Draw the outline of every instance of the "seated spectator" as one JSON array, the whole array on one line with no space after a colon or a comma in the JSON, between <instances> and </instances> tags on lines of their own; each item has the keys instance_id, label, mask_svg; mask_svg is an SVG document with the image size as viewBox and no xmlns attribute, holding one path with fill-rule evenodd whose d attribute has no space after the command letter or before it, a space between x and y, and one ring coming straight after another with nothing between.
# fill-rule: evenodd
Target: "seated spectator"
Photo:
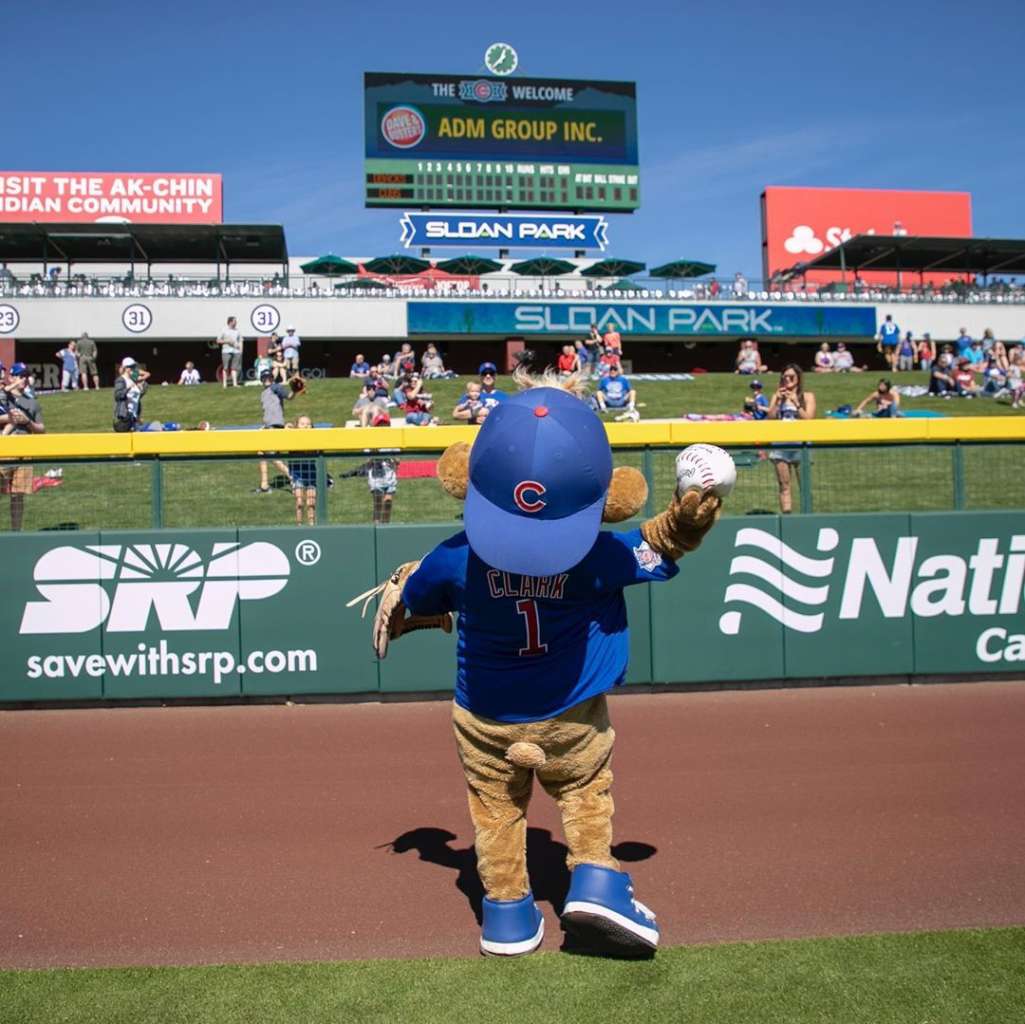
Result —
<instances>
[{"instance_id":1,"label":"seated spectator","mask_svg":"<svg viewBox=\"0 0 1025 1024\"><path fill-rule=\"evenodd\" d=\"M389 391L387 383L384 377L375 372L368 377L352 410L353 416L359 419L361 427L373 425L372 421L380 413L386 413L389 396Z\"/></svg>"},{"instance_id":2,"label":"seated spectator","mask_svg":"<svg viewBox=\"0 0 1025 1024\"><path fill-rule=\"evenodd\" d=\"M437 418L431 415L433 404L432 396L422 391L423 381L417 373L402 378L398 390L402 400L399 404L401 410L405 415L405 422L410 425L419 426L434 425L438 423Z\"/></svg>"},{"instance_id":3,"label":"seated spectator","mask_svg":"<svg viewBox=\"0 0 1025 1024\"><path fill-rule=\"evenodd\" d=\"M972 366L967 356L962 356L958 360L953 374L955 393L961 397L972 398L978 394L979 390Z\"/></svg>"},{"instance_id":4,"label":"seated spectator","mask_svg":"<svg viewBox=\"0 0 1025 1024\"><path fill-rule=\"evenodd\" d=\"M616 418L637 421L640 417L635 407L636 401L636 391L631 388L629 379L624 376L618 363L611 364L608 375L601 379L595 397L598 410L603 413L613 408L623 410L623 414Z\"/></svg>"},{"instance_id":5,"label":"seated spectator","mask_svg":"<svg viewBox=\"0 0 1025 1024\"><path fill-rule=\"evenodd\" d=\"M735 360L735 373L747 375L767 372L767 367L762 362L756 341L752 339L742 339L739 344L738 353Z\"/></svg>"},{"instance_id":6,"label":"seated spectator","mask_svg":"<svg viewBox=\"0 0 1025 1024\"><path fill-rule=\"evenodd\" d=\"M744 400L744 411L757 420L762 420L767 418L769 402L763 391L763 383L756 378L748 384L753 394Z\"/></svg>"},{"instance_id":7,"label":"seated spectator","mask_svg":"<svg viewBox=\"0 0 1025 1024\"><path fill-rule=\"evenodd\" d=\"M834 372L840 373L855 372L862 372L865 368L854 365L853 353L849 350L843 342L838 342L833 357L833 366Z\"/></svg>"},{"instance_id":8,"label":"seated spectator","mask_svg":"<svg viewBox=\"0 0 1025 1024\"><path fill-rule=\"evenodd\" d=\"M79 382L79 367L76 341L70 340L67 345L56 353L56 357L61 360L62 367L60 391L77 390Z\"/></svg>"},{"instance_id":9,"label":"seated spectator","mask_svg":"<svg viewBox=\"0 0 1025 1024\"><path fill-rule=\"evenodd\" d=\"M424 379L450 379L456 376L455 372L446 369L442 358L434 343L429 343L423 355L421 370Z\"/></svg>"},{"instance_id":10,"label":"seated spectator","mask_svg":"<svg viewBox=\"0 0 1025 1024\"><path fill-rule=\"evenodd\" d=\"M615 351L604 350L600 356L598 362L598 376L602 379L609 375L612 365L621 368L621 361L619 353Z\"/></svg>"},{"instance_id":11,"label":"seated spectator","mask_svg":"<svg viewBox=\"0 0 1025 1024\"><path fill-rule=\"evenodd\" d=\"M900 341L898 345L897 354L897 369L900 371L909 371L913 370L916 351L916 347L912 336L912 332L908 331Z\"/></svg>"},{"instance_id":12,"label":"seated spectator","mask_svg":"<svg viewBox=\"0 0 1025 1024\"><path fill-rule=\"evenodd\" d=\"M397 375L390 355L384 353L378 366L378 369L381 375L385 377L394 379Z\"/></svg>"},{"instance_id":13,"label":"seated spectator","mask_svg":"<svg viewBox=\"0 0 1025 1024\"><path fill-rule=\"evenodd\" d=\"M853 416L862 416L865 409L870 403L876 407L870 415L880 418L891 418L900 416L900 396L893 388L891 382L886 379L880 379L875 390L863 399L854 410Z\"/></svg>"},{"instance_id":14,"label":"seated spectator","mask_svg":"<svg viewBox=\"0 0 1025 1024\"><path fill-rule=\"evenodd\" d=\"M929 389L930 394L939 397L949 397L957 391L950 358L948 353L943 353L933 365L930 372Z\"/></svg>"},{"instance_id":15,"label":"seated spectator","mask_svg":"<svg viewBox=\"0 0 1025 1024\"><path fill-rule=\"evenodd\" d=\"M286 383L288 378L288 370L282 346L278 343L269 348L267 355L271 362L271 367L272 379L278 383Z\"/></svg>"},{"instance_id":16,"label":"seated spectator","mask_svg":"<svg viewBox=\"0 0 1025 1024\"><path fill-rule=\"evenodd\" d=\"M409 374L417 373L416 356L409 341L401 344L400 351L396 353L392 361L393 371L396 377L400 377Z\"/></svg>"},{"instance_id":17,"label":"seated spectator","mask_svg":"<svg viewBox=\"0 0 1025 1024\"><path fill-rule=\"evenodd\" d=\"M453 418L474 425L479 425L486 417L489 410L482 400L480 383L476 381L468 381L466 387L466 391L456 404L453 410Z\"/></svg>"},{"instance_id":18,"label":"seated spectator","mask_svg":"<svg viewBox=\"0 0 1025 1024\"><path fill-rule=\"evenodd\" d=\"M1006 372L1009 367L1009 359L1006 347L1001 340L992 337L992 332L987 330L991 340L989 345L986 344L986 338L983 339L983 347L989 357L994 358L1002 371Z\"/></svg>"},{"instance_id":19,"label":"seated spectator","mask_svg":"<svg viewBox=\"0 0 1025 1024\"><path fill-rule=\"evenodd\" d=\"M928 373L936 359L936 347L929 333L925 333L917 346L917 355L920 369Z\"/></svg>"},{"instance_id":20,"label":"seated spectator","mask_svg":"<svg viewBox=\"0 0 1025 1024\"><path fill-rule=\"evenodd\" d=\"M506 399L507 395L501 390L497 388L497 368L493 362L483 362L479 368L479 374L481 385L481 399L490 411L498 404Z\"/></svg>"},{"instance_id":21,"label":"seated spectator","mask_svg":"<svg viewBox=\"0 0 1025 1024\"><path fill-rule=\"evenodd\" d=\"M615 352L621 359L622 355L622 341L620 333L613 324L610 324L602 339L602 343L605 350Z\"/></svg>"},{"instance_id":22,"label":"seated spectator","mask_svg":"<svg viewBox=\"0 0 1025 1024\"><path fill-rule=\"evenodd\" d=\"M363 354L357 354L350 370L349 376L353 379L367 379L370 375L371 369Z\"/></svg>"},{"instance_id":23,"label":"seated spectator","mask_svg":"<svg viewBox=\"0 0 1025 1024\"><path fill-rule=\"evenodd\" d=\"M193 361L189 360L181 372L177 385L187 385L185 386L198 385L201 381L199 372L195 367Z\"/></svg>"},{"instance_id":24,"label":"seated spectator","mask_svg":"<svg viewBox=\"0 0 1025 1024\"><path fill-rule=\"evenodd\" d=\"M982 371L982 382L981 393L986 396L996 396L1001 394L1005 391L1007 384L1007 374L1001 366L991 348Z\"/></svg>"},{"instance_id":25,"label":"seated spectator","mask_svg":"<svg viewBox=\"0 0 1025 1024\"><path fill-rule=\"evenodd\" d=\"M579 372L581 368L580 360L572 344L568 344L563 346L557 362L557 366L560 376L565 377Z\"/></svg>"},{"instance_id":26,"label":"seated spectator","mask_svg":"<svg viewBox=\"0 0 1025 1024\"><path fill-rule=\"evenodd\" d=\"M823 342L816 353L814 361L814 372L821 373L830 372L834 372L834 360L828 342Z\"/></svg>"}]
</instances>

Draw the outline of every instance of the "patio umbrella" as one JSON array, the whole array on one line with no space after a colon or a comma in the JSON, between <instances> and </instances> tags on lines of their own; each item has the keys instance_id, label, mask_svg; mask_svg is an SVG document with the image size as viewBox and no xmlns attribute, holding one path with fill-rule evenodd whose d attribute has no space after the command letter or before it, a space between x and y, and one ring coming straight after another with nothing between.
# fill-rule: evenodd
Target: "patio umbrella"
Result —
<instances>
[{"instance_id":1,"label":"patio umbrella","mask_svg":"<svg viewBox=\"0 0 1025 1024\"><path fill-rule=\"evenodd\" d=\"M636 261L609 257L601 260L581 271L582 276L589 277L621 277L639 272L645 269L645 263Z\"/></svg>"},{"instance_id":2,"label":"patio umbrella","mask_svg":"<svg viewBox=\"0 0 1025 1024\"><path fill-rule=\"evenodd\" d=\"M300 266L304 274L314 274L334 276L350 274L354 274L358 271L356 265L332 253L328 253Z\"/></svg>"},{"instance_id":3,"label":"patio umbrella","mask_svg":"<svg viewBox=\"0 0 1025 1024\"><path fill-rule=\"evenodd\" d=\"M369 277L359 277L352 280L339 283L334 286L336 290L342 289L373 290L386 290L393 286L388 283Z\"/></svg>"},{"instance_id":4,"label":"patio umbrella","mask_svg":"<svg viewBox=\"0 0 1025 1024\"><path fill-rule=\"evenodd\" d=\"M651 276L665 278L695 278L716 272L716 265L698 261L681 259L673 261L653 269L649 272Z\"/></svg>"},{"instance_id":5,"label":"patio umbrella","mask_svg":"<svg viewBox=\"0 0 1025 1024\"><path fill-rule=\"evenodd\" d=\"M571 273L575 270L575 266L567 261L549 257L539 256L512 265L510 269L515 273L522 276L533 276L537 277L556 276Z\"/></svg>"},{"instance_id":6,"label":"patio umbrella","mask_svg":"<svg viewBox=\"0 0 1025 1024\"><path fill-rule=\"evenodd\" d=\"M488 258L469 254L462 256L454 257L437 263L436 268L449 274L474 276L496 272L502 270L502 264Z\"/></svg>"},{"instance_id":7,"label":"patio umbrella","mask_svg":"<svg viewBox=\"0 0 1025 1024\"><path fill-rule=\"evenodd\" d=\"M415 275L430 269L431 265L429 261L404 254L378 257L363 264L364 270L370 273L384 275Z\"/></svg>"}]
</instances>

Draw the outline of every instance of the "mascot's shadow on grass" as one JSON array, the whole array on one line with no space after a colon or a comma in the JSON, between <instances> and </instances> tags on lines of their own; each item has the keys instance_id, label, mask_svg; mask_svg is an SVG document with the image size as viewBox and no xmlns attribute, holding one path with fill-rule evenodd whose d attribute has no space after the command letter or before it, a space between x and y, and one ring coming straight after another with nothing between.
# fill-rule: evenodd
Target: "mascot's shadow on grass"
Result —
<instances>
[{"instance_id":1,"label":"mascot's shadow on grass","mask_svg":"<svg viewBox=\"0 0 1025 1024\"><path fill-rule=\"evenodd\" d=\"M391 844L396 852L417 849L423 859L453 868L481 923L482 953L518 957L540 947L545 923L534 897L550 901L560 914L563 929L593 951L615 956L648 956L657 948L660 932L654 913L634 897L633 882L618 861L650 857L655 848L641 843L612 844L612 758L614 738L605 694L625 680L629 648L624 587L674 579L678 560L697 547L716 520L736 469L725 451L693 445L677 457L677 489L666 509L632 529L601 530L602 523L624 523L639 513L648 497L645 477L633 467L614 467L605 427L568 380L517 373L522 393L499 402L480 428L472 445L457 441L438 460L438 480L449 495L465 502L464 530L442 542L421 560L400 565L388 580L349 603L381 598L374 622L374 648L384 658L390 642L413 630L434 627L451 631L458 615L457 673L452 723L475 833L474 852L451 848L452 834L436 828L415 828ZM548 831L527 828L526 816L534 788L543 789L559 806L566 845L554 841Z\"/></svg>"},{"instance_id":2,"label":"mascot's shadow on grass","mask_svg":"<svg viewBox=\"0 0 1025 1024\"><path fill-rule=\"evenodd\" d=\"M409 830L386 845L393 853L402 854L415 850L422 861L456 871L456 887L466 897L479 925L483 920L482 910L484 891L478 872L476 854L473 846L455 847L451 845L458 836L444 829L426 826ZM527 860L530 866L530 877L535 901L550 903L557 915L561 915L570 886L571 874L567 864L568 847L554 838L549 830L528 826L526 837ZM620 861L637 863L657 854L657 848L647 843L638 841L621 841L612 846L612 854ZM577 941L571 933L566 933L563 951L585 953L593 951Z\"/></svg>"}]
</instances>

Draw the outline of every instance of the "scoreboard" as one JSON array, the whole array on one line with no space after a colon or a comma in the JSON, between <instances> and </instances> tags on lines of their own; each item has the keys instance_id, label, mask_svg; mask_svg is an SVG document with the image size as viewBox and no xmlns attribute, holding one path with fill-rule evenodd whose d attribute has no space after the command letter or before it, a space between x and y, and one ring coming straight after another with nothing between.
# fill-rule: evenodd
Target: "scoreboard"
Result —
<instances>
[{"instance_id":1,"label":"scoreboard","mask_svg":"<svg viewBox=\"0 0 1025 1024\"><path fill-rule=\"evenodd\" d=\"M614 211L630 212L640 206L635 83L392 73L365 73L365 202L367 206L474 207Z\"/></svg>"}]
</instances>

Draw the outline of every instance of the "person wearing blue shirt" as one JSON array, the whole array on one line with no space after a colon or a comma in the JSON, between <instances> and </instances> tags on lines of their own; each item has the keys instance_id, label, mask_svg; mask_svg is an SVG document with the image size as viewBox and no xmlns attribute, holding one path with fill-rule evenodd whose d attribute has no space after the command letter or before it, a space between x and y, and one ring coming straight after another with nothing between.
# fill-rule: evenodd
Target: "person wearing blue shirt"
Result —
<instances>
[{"instance_id":1,"label":"person wearing blue shirt","mask_svg":"<svg viewBox=\"0 0 1025 1024\"><path fill-rule=\"evenodd\" d=\"M763 420L767 418L769 406L769 401L764 394L762 381L756 379L750 382L749 387L753 393L750 397L744 400L744 411L750 413L755 420Z\"/></svg>"},{"instance_id":2,"label":"person wearing blue shirt","mask_svg":"<svg viewBox=\"0 0 1025 1024\"><path fill-rule=\"evenodd\" d=\"M628 378L622 374L621 368L618 363L612 363L609 368L609 374L600 380L595 398L599 411L604 413L610 409L626 410L626 414L622 418L636 421L640 418L635 408L636 398L636 391L632 389Z\"/></svg>"},{"instance_id":3,"label":"person wearing blue shirt","mask_svg":"<svg viewBox=\"0 0 1025 1024\"><path fill-rule=\"evenodd\" d=\"M879 328L878 335L880 350L884 356L891 370L897 371L897 350L900 337L900 331L898 326L893 320L892 315L887 314Z\"/></svg>"},{"instance_id":4,"label":"person wearing blue shirt","mask_svg":"<svg viewBox=\"0 0 1025 1024\"><path fill-rule=\"evenodd\" d=\"M964 326L959 329L959 335L955 342L957 346L957 353L958 357L966 355L968 350L974 341Z\"/></svg>"},{"instance_id":5,"label":"person wearing blue shirt","mask_svg":"<svg viewBox=\"0 0 1025 1024\"><path fill-rule=\"evenodd\" d=\"M986 355L981 339L974 339L963 353L964 358L966 358L971 366L980 368L985 361Z\"/></svg>"},{"instance_id":6,"label":"person wearing blue shirt","mask_svg":"<svg viewBox=\"0 0 1025 1024\"><path fill-rule=\"evenodd\" d=\"M490 411L500 403L506 400L508 396L496 386L497 368L493 362L483 362L479 368L479 374L481 385L481 402Z\"/></svg>"},{"instance_id":7,"label":"person wearing blue shirt","mask_svg":"<svg viewBox=\"0 0 1025 1024\"><path fill-rule=\"evenodd\" d=\"M357 354L350 370L349 377L356 379L364 379L370 376L370 366L363 354Z\"/></svg>"},{"instance_id":8,"label":"person wearing blue shirt","mask_svg":"<svg viewBox=\"0 0 1025 1024\"><path fill-rule=\"evenodd\" d=\"M468 787L479 873L485 890L481 950L494 955L520 955L535 950L543 938L543 919L532 898L526 864L526 811L534 776L559 804L569 851L570 889L563 910L563 925L586 942L622 953L652 953L660 939L654 913L634 900L631 882L611 853L611 760L613 741L605 694L624 682L630 646L623 589L634 584L668 581L678 575L677 559L695 548L713 524L721 501L711 492L690 491L672 499L666 511L625 532L600 531L607 504L618 522L637 513L646 492L622 467L613 481L611 452L602 423L586 403L560 388L536 386L503 402L486 418L471 448L453 458L461 471L439 462L439 476L451 494L465 494L464 530L439 544L421 562L399 567L391 582L402 582L401 603L413 616L438 617L457 612L457 663L453 725ZM383 601L375 623L388 622L385 637L397 636Z\"/></svg>"}]
</instances>

